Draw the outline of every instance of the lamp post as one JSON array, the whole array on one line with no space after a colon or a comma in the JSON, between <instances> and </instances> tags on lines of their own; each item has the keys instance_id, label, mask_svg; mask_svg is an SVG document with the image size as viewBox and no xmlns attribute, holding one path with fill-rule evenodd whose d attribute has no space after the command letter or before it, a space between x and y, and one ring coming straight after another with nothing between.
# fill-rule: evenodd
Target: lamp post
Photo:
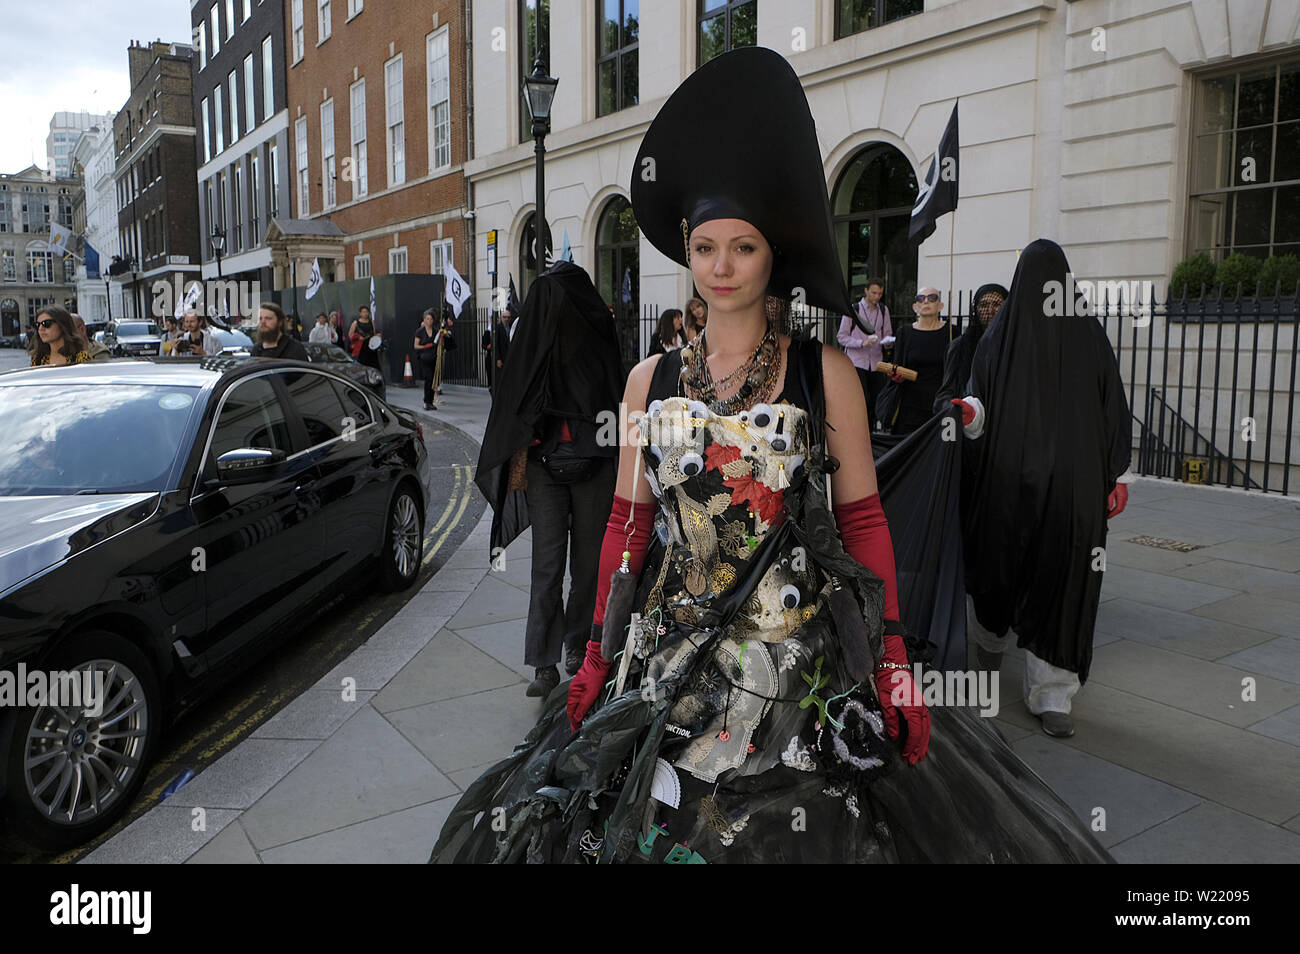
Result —
<instances>
[{"instance_id":1,"label":"lamp post","mask_svg":"<svg viewBox=\"0 0 1300 954\"><path fill-rule=\"evenodd\" d=\"M226 237L224 229L219 226L213 229L210 239L212 248L216 259L218 280L222 280L221 258L224 250Z\"/></svg>"},{"instance_id":2,"label":"lamp post","mask_svg":"<svg viewBox=\"0 0 1300 954\"><path fill-rule=\"evenodd\" d=\"M544 49L539 49L533 73L523 81L523 93L532 121L532 133L535 140L536 172L536 225L535 230L538 273L544 270L549 246L549 229L546 222L544 192L544 138L550 127L550 116L558 79L548 75Z\"/></svg>"}]
</instances>

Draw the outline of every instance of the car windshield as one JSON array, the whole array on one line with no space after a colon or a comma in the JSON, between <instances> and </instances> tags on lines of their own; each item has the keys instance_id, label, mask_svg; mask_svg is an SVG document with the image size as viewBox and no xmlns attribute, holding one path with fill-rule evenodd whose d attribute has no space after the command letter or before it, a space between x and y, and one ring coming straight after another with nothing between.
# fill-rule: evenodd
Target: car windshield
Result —
<instances>
[{"instance_id":1,"label":"car windshield","mask_svg":"<svg viewBox=\"0 0 1300 954\"><path fill-rule=\"evenodd\" d=\"M132 324L122 324L117 327L116 333L118 337L140 336L151 335L159 335L160 333L158 326L152 323L134 323Z\"/></svg>"},{"instance_id":2,"label":"car windshield","mask_svg":"<svg viewBox=\"0 0 1300 954\"><path fill-rule=\"evenodd\" d=\"M6 426L0 429L0 495L11 496L48 494L160 492L179 450L198 388L132 384L71 385L53 384L0 386L0 405L6 412Z\"/></svg>"}]
</instances>

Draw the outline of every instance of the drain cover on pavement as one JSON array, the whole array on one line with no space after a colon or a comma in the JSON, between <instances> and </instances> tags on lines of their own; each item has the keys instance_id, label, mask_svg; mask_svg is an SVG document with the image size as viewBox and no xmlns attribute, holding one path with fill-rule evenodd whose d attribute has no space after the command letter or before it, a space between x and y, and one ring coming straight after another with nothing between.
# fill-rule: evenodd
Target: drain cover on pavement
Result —
<instances>
[{"instance_id":1,"label":"drain cover on pavement","mask_svg":"<svg viewBox=\"0 0 1300 954\"><path fill-rule=\"evenodd\" d=\"M1138 536L1130 538L1127 542L1145 546L1180 552L1189 552L1201 548L1202 545L1187 543L1169 539L1149 536Z\"/></svg>"}]
</instances>

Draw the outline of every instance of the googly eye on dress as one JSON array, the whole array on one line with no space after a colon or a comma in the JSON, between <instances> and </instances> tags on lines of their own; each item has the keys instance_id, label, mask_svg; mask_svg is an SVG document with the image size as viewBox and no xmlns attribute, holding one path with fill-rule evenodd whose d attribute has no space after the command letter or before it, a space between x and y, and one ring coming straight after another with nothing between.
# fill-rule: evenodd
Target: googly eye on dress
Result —
<instances>
[{"instance_id":1,"label":"googly eye on dress","mask_svg":"<svg viewBox=\"0 0 1300 954\"><path fill-rule=\"evenodd\" d=\"M648 407L645 409L646 417L658 417L664 408L664 401L651 401Z\"/></svg>"},{"instance_id":2,"label":"googly eye on dress","mask_svg":"<svg viewBox=\"0 0 1300 954\"><path fill-rule=\"evenodd\" d=\"M661 447L657 445L650 445L648 449L650 455L658 465L663 462L665 456Z\"/></svg>"},{"instance_id":3,"label":"googly eye on dress","mask_svg":"<svg viewBox=\"0 0 1300 954\"><path fill-rule=\"evenodd\" d=\"M794 454L787 458L785 462L787 472L793 477L798 475L803 472L805 457L801 454Z\"/></svg>"},{"instance_id":4,"label":"googly eye on dress","mask_svg":"<svg viewBox=\"0 0 1300 954\"><path fill-rule=\"evenodd\" d=\"M759 403L749 410L749 421L753 427L760 429L766 429L772 426L776 419L776 414L771 405L764 403Z\"/></svg>"},{"instance_id":5,"label":"googly eye on dress","mask_svg":"<svg viewBox=\"0 0 1300 954\"><path fill-rule=\"evenodd\" d=\"M686 409L691 417L700 418L705 418L710 414L707 406L704 402L697 400L693 400L688 402Z\"/></svg>"},{"instance_id":6,"label":"googly eye on dress","mask_svg":"<svg viewBox=\"0 0 1300 954\"><path fill-rule=\"evenodd\" d=\"M679 464L679 468L681 473L689 477L695 476L703 470L704 464L703 457L697 453L691 452L683 455Z\"/></svg>"},{"instance_id":7,"label":"googly eye on dress","mask_svg":"<svg viewBox=\"0 0 1300 954\"><path fill-rule=\"evenodd\" d=\"M799 589L796 585L790 584L786 584L781 589L779 595L779 600L783 608L788 609L793 609L799 606L801 601L801 594Z\"/></svg>"}]
</instances>

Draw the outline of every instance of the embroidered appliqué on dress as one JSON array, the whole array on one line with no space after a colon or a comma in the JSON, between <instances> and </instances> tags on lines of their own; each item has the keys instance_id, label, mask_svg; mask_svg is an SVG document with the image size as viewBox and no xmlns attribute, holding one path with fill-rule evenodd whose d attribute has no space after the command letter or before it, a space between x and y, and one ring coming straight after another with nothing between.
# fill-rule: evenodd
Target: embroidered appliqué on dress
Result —
<instances>
[{"instance_id":1,"label":"embroidered appliqu\u00e9 on dress","mask_svg":"<svg viewBox=\"0 0 1300 954\"><path fill-rule=\"evenodd\" d=\"M781 755L781 760L784 765L797 770L811 773L817 770L809 748L800 744L798 736L791 738L790 743Z\"/></svg>"}]
</instances>

